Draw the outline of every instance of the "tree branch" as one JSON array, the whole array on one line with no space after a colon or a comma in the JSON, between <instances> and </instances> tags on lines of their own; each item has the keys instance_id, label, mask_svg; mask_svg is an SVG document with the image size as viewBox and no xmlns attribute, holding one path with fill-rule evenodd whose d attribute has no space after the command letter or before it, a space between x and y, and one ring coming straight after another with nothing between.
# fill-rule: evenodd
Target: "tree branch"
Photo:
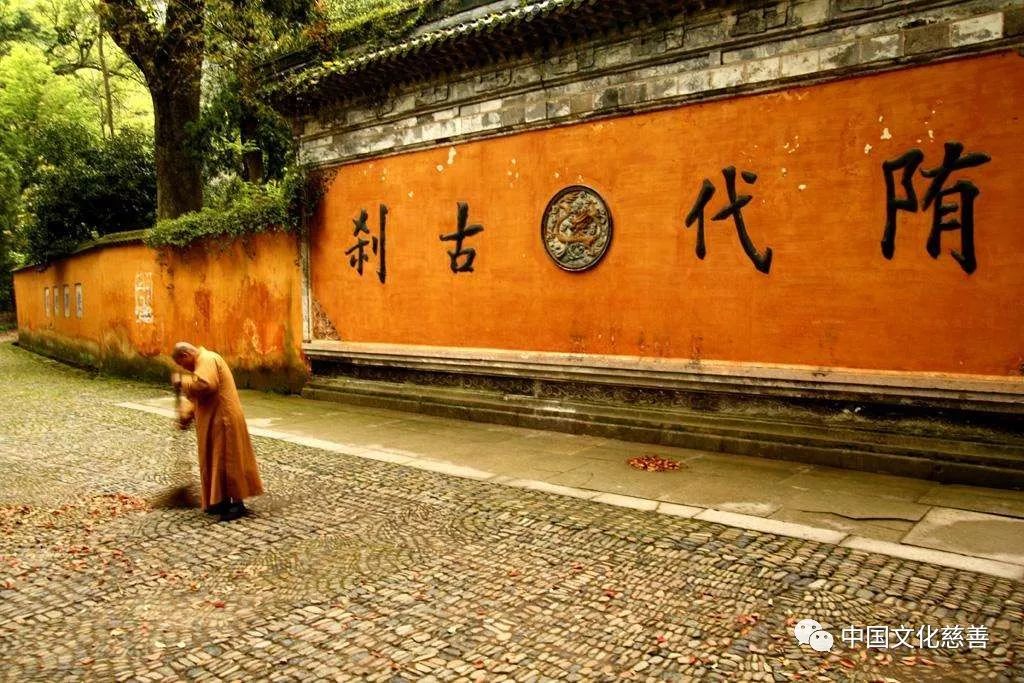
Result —
<instances>
[{"instance_id":1,"label":"tree branch","mask_svg":"<svg viewBox=\"0 0 1024 683\"><path fill-rule=\"evenodd\" d=\"M78 62L70 63L62 63L53 67L54 71L57 75L69 75L81 70L102 72L101 65L91 62L83 60ZM147 83L137 75L137 72L108 67L107 71L111 77L131 81L140 85L146 87Z\"/></svg>"},{"instance_id":2,"label":"tree branch","mask_svg":"<svg viewBox=\"0 0 1024 683\"><path fill-rule=\"evenodd\" d=\"M158 47L157 62L158 68L170 81L166 84L170 87L198 88L205 51L205 0L168 0L166 15L162 38Z\"/></svg>"},{"instance_id":3,"label":"tree branch","mask_svg":"<svg viewBox=\"0 0 1024 683\"><path fill-rule=\"evenodd\" d=\"M167 48L177 47L180 42L185 41L190 43L199 40L198 45L201 49L205 19L205 0L169 0L166 11L165 30L165 36L164 41Z\"/></svg>"},{"instance_id":4,"label":"tree branch","mask_svg":"<svg viewBox=\"0 0 1024 683\"><path fill-rule=\"evenodd\" d=\"M155 64L159 42L158 31L151 21L147 13L142 9L137 0L102 0L102 15L103 27L142 72L148 81L155 77Z\"/></svg>"}]
</instances>

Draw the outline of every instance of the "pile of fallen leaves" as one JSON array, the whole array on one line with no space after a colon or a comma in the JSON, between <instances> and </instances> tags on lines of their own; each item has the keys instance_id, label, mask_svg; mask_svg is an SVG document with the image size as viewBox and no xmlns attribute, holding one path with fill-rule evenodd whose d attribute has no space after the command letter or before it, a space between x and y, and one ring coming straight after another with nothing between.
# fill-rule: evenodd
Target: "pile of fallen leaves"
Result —
<instances>
[{"instance_id":1,"label":"pile of fallen leaves","mask_svg":"<svg viewBox=\"0 0 1024 683\"><path fill-rule=\"evenodd\" d=\"M669 458L665 458L655 455L645 455L632 458L627 461L630 467L640 470L658 472L676 470L680 469L681 465L678 461Z\"/></svg>"},{"instance_id":2,"label":"pile of fallen leaves","mask_svg":"<svg viewBox=\"0 0 1024 683\"><path fill-rule=\"evenodd\" d=\"M148 508L146 501L138 497L122 493L97 495L53 508L28 506L24 505L0 507L0 530L22 525L32 525L45 529L76 529L84 531L92 531L96 523L104 522L126 515L142 512Z\"/></svg>"},{"instance_id":3,"label":"pile of fallen leaves","mask_svg":"<svg viewBox=\"0 0 1024 683\"><path fill-rule=\"evenodd\" d=\"M60 576L66 578L72 573L92 574L100 585L121 575L134 573L137 569L134 560L114 544L111 538L100 535L99 531L106 522L127 515L144 512L148 507L143 499L122 493L96 495L56 507L46 507L26 505L0 505L0 590L16 590L41 578L47 580Z\"/></svg>"},{"instance_id":4,"label":"pile of fallen leaves","mask_svg":"<svg viewBox=\"0 0 1024 683\"><path fill-rule=\"evenodd\" d=\"M20 504L14 505L0 505L0 529L9 531L16 527L34 523L47 528L63 527L79 525L84 520L107 520L142 511L148 508L146 501L138 497L122 493L97 495L53 508Z\"/></svg>"}]
</instances>

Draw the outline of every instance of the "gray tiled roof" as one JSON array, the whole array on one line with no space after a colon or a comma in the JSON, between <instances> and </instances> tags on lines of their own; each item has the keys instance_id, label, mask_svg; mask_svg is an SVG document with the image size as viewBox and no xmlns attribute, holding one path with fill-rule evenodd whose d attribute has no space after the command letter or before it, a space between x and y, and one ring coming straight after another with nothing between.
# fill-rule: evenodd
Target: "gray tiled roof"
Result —
<instances>
[{"instance_id":1,"label":"gray tiled roof","mask_svg":"<svg viewBox=\"0 0 1024 683\"><path fill-rule=\"evenodd\" d=\"M317 59L311 54L288 69L278 69L268 78L264 93L268 100L284 111L298 113L332 102L384 91L397 84L421 80L437 74L461 70L523 55L535 50L569 44L599 34L613 32L641 22L656 21L692 8L712 3L683 0L543 0L489 13L467 22L423 32L396 43L350 56L334 59Z\"/></svg>"}]
</instances>

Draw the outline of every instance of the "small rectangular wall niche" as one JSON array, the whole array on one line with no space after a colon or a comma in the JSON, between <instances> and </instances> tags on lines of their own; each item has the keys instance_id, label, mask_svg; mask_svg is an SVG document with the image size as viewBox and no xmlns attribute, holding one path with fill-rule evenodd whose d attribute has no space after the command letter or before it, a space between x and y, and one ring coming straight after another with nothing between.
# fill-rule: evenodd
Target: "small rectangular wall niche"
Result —
<instances>
[{"instance_id":1,"label":"small rectangular wall niche","mask_svg":"<svg viewBox=\"0 0 1024 683\"><path fill-rule=\"evenodd\" d=\"M76 317L80 319L83 317L84 310L83 291L83 287L81 283L76 283L74 286L75 289Z\"/></svg>"},{"instance_id":2,"label":"small rectangular wall niche","mask_svg":"<svg viewBox=\"0 0 1024 683\"><path fill-rule=\"evenodd\" d=\"M52 315L51 309L50 288L46 286L43 291L44 307L45 316L48 318Z\"/></svg>"},{"instance_id":3,"label":"small rectangular wall niche","mask_svg":"<svg viewBox=\"0 0 1024 683\"><path fill-rule=\"evenodd\" d=\"M70 289L69 285L63 285L63 309L65 318L70 318L71 314L70 301Z\"/></svg>"}]
</instances>

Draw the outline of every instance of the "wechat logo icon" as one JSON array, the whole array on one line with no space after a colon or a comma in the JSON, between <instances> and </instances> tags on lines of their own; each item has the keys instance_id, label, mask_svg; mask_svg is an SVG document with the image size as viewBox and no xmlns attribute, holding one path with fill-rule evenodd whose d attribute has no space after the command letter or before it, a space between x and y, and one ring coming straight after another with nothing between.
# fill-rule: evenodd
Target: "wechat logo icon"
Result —
<instances>
[{"instance_id":1,"label":"wechat logo icon","mask_svg":"<svg viewBox=\"0 0 1024 683\"><path fill-rule=\"evenodd\" d=\"M808 645L814 650L818 652L830 652L834 645L834 639L831 633L823 629L820 623L812 619L803 619L797 623L794 629L794 634L796 638L801 645Z\"/></svg>"}]
</instances>

